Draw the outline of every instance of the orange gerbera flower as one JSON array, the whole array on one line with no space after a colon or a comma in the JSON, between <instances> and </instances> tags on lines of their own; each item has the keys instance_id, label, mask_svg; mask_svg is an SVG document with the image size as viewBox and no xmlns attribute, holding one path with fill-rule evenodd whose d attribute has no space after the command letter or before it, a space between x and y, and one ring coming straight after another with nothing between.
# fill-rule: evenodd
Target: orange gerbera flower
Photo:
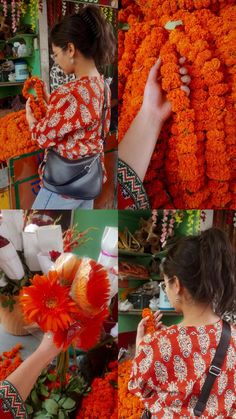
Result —
<instances>
[{"instance_id":1,"label":"orange gerbera flower","mask_svg":"<svg viewBox=\"0 0 236 419\"><path fill-rule=\"evenodd\" d=\"M60 285L56 271L50 271L47 276L34 275L31 286L23 288L20 295L20 301L26 321L31 322L36 322L44 332L49 331L56 332L59 330L65 330L74 322L73 315L77 310L76 305L68 295L68 290Z\"/></svg>"},{"instance_id":2,"label":"orange gerbera flower","mask_svg":"<svg viewBox=\"0 0 236 419\"><path fill-rule=\"evenodd\" d=\"M106 304L109 298L109 294L110 286L108 275L106 270L104 267L93 260L88 258L84 258L81 262L80 266L76 273L75 278L72 285L71 292L73 299L84 316L91 317L97 315Z\"/></svg>"}]
</instances>

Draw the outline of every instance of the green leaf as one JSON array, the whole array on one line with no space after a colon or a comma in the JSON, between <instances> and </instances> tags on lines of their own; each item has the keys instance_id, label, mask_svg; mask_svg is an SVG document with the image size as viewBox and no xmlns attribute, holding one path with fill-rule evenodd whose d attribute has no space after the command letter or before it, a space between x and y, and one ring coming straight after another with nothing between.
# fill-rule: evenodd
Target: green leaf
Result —
<instances>
[{"instance_id":1,"label":"green leaf","mask_svg":"<svg viewBox=\"0 0 236 419\"><path fill-rule=\"evenodd\" d=\"M61 407L63 404L67 399L66 397L62 397L59 401L58 403Z\"/></svg>"},{"instance_id":2,"label":"green leaf","mask_svg":"<svg viewBox=\"0 0 236 419\"><path fill-rule=\"evenodd\" d=\"M52 374L48 374L47 377L49 380L54 382L55 380L56 382L57 377L56 376Z\"/></svg>"},{"instance_id":3,"label":"green leaf","mask_svg":"<svg viewBox=\"0 0 236 419\"><path fill-rule=\"evenodd\" d=\"M37 394L35 389L33 390L32 390L31 394L31 398L33 402L35 405L39 405L40 403L40 401Z\"/></svg>"},{"instance_id":4,"label":"green leaf","mask_svg":"<svg viewBox=\"0 0 236 419\"><path fill-rule=\"evenodd\" d=\"M8 306L9 302L10 301L6 300L2 302L2 307L5 308Z\"/></svg>"},{"instance_id":5,"label":"green leaf","mask_svg":"<svg viewBox=\"0 0 236 419\"><path fill-rule=\"evenodd\" d=\"M109 381L109 382L113 388L118 388L118 383L116 381L112 380Z\"/></svg>"},{"instance_id":6,"label":"green leaf","mask_svg":"<svg viewBox=\"0 0 236 419\"><path fill-rule=\"evenodd\" d=\"M119 27L120 30L127 31L130 29L130 25L127 23L120 22L118 27Z\"/></svg>"},{"instance_id":7,"label":"green leaf","mask_svg":"<svg viewBox=\"0 0 236 419\"><path fill-rule=\"evenodd\" d=\"M65 419L66 417L65 413L61 410L59 410L58 419Z\"/></svg>"},{"instance_id":8,"label":"green leaf","mask_svg":"<svg viewBox=\"0 0 236 419\"><path fill-rule=\"evenodd\" d=\"M48 397L49 395L49 393L47 387L44 385L42 384L39 386L40 392L43 396Z\"/></svg>"},{"instance_id":9,"label":"green leaf","mask_svg":"<svg viewBox=\"0 0 236 419\"><path fill-rule=\"evenodd\" d=\"M168 21L165 25L164 27L166 27L164 28L168 30L172 30L176 29L177 26L179 26L183 25L183 21L181 20L178 20L174 21Z\"/></svg>"},{"instance_id":10,"label":"green leaf","mask_svg":"<svg viewBox=\"0 0 236 419\"><path fill-rule=\"evenodd\" d=\"M45 418L47 414L46 410L41 410L43 411L38 412L34 415L34 419L37 419L35 418L40 419L45 419Z\"/></svg>"},{"instance_id":11,"label":"green leaf","mask_svg":"<svg viewBox=\"0 0 236 419\"><path fill-rule=\"evenodd\" d=\"M50 397L52 399L58 402L60 399L60 395L53 393L52 393Z\"/></svg>"},{"instance_id":12,"label":"green leaf","mask_svg":"<svg viewBox=\"0 0 236 419\"><path fill-rule=\"evenodd\" d=\"M73 399L69 398L67 398L63 404L62 407L67 410L74 408L74 407L76 403Z\"/></svg>"},{"instance_id":13,"label":"green leaf","mask_svg":"<svg viewBox=\"0 0 236 419\"><path fill-rule=\"evenodd\" d=\"M33 407L31 405L27 404L26 405L26 409L28 414L32 414L33 412Z\"/></svg>"},{"instance_id":14,"label":"green leaf","mask_svg":"<svg viewBox=\"0 0 236 419\"><path fill-rule=\"evenodd\" d=\"M47 399L46 401L45 399L44 405L48 413L55 415L57 414L58 410L58 404L55 400L51 399Z\"/></svg>"}]
</instances>

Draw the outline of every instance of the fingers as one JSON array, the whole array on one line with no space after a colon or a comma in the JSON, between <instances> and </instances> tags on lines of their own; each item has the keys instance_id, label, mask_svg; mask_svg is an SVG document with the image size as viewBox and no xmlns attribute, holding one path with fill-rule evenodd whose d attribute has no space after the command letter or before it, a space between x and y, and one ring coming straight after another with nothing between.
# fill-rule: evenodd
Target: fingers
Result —
<instances>
[{"instance_id":1,"label":"fingers","mask_svg":"<svg viewBox=\"0 0 236 419\"><path fill-rule=\"evenodd\" d=\"M155 321L159 321L160 319L163 315L164 314L159 311L161 310L158 310L154 313L154 317Z\"/></svg>"},{"instance_id":2,"label":"fingers","mask_svg":"<svg viewBox=\"0 0 236 419\"><path fill-rule=\"evenodd\" d=\"M149 73L148 80L148 82L154 82L154 84L157 80L157 76L159 75L159 71L161 64L161 58L159 57L158 59L151 69Z\"/></svg>"},{"instance_id":3,"label":"fingers","mask_svg":"<svg viewBox=\"0 0 236 419\"><path fill-rule=\"evenodd\" d=\"M29 109L30 107L30 98L28 98L26 102L26 109Z\"/></svg>"},{"instance_id":4,"label":"fingers","mask_svg":"<svg viewBox=\"0 0 236 419\"><path fill-rule=\"evenodd\" d=\"M140 321L139 326L139 327L142 326L146 325L144 324L147 323L147 321L148 321L150 317L149 316L144 318Z\"/></svg>"},{"instance_id":5,"label":"fingers","mask_svg":"<svg viewBox=\"0 0 236 419\"><path fill-rule=\"evenodd\" d=\"M188 86L186 85L190 84L191 80L191 78L188 74L188 72L187 68L182 65L186 62L186 57L181 57L179 60L179 62L181 66L179 72L182 77L181 76L181 80L184 84L181 86L181 90L185 92L188 97L190 93L190 90Z\"/></svg>"}]
</instances>

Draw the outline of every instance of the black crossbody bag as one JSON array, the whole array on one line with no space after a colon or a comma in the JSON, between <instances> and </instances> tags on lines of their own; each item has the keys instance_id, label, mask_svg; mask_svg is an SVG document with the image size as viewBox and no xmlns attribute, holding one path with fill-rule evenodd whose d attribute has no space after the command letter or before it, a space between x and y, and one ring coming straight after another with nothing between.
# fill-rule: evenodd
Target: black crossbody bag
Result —
<instances>
[{"instance_id":1,"label":"black crossbody bag","mask_svg":"<svg viewBox=\"0 0 236 419\"><path fill-rule=\"evenodd\" d=\"M222 366L230 343L231 333L231 328L229 323L223 320L222 332L219 343L217 347L215 355L209 368L208 373L197 402L194 409L194 415L198 417L202 415L204 411L212 388L217 377L220 375ZM151 419L151 413L146 408L141 417L141 419Z\"/></svg>"},{"instance_id":2,"label":"black crossbody bag","mask_svg":"<svg viewBox=\"0 0 236 419\"><path fill-rule=\"evenodd\" d=\"M52 192L70 197L75 199L88 200L93 200L101 193L103 182L103 173L100 153L74 160L67 159L61 156L55 151L52 149L48 149L45 165L43 169L43 187ZM105 139L105 119L107 107L107 88L106 82L104 79L104 101L102 115L102 128L101 137L104 143Z\"/></svg>"}]
</instances>

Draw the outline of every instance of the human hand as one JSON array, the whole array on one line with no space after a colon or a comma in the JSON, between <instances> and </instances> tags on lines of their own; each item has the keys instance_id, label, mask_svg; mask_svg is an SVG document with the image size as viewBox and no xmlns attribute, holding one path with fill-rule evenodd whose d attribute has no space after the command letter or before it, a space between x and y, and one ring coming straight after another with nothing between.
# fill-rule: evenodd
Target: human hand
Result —
<instances>
[{"instance_id":1,"label":"human hand","mask_svg":"<svg viewBox=\"0 0 236 419\"><path fill-rule=\"evenodd\" d=\"M34 117L30 104L30 100L31 100L29 97L26 103L26 119L28 123L30 128L31 128L33 124L37 122L36 118Z\"/></svg>"},{"instance_id":2,"label":"human hand","mask_svg":"<svg viewBox=\"0 0 236 419\"><path fill-rule=\"evenodd\" d=\"M161 77L160 74L161 59L159 57L157 61L151 69L145 86L143 102L142 107L143 110L153 115L153 120L158 124L162 124L170 117L171 113L171 103L167 99L165 93L162 89L161 85L159 82ZM188 73L186 68L182 66L186 60L186 57L182 57L178 60L181 65L180 72L181 76L181 80L184 84L180 88L185 91L188 97L190 90L187 85L190 83L191 79Z\"/></svg>"},{"instance_id":3,"label":"human hand","mask_svg":"<svg viewBox=\"0 0 236 419\"><path fill-rule=\"evenodd\" d=\"M48 91L46 83L44 81L43 88L43 93L44 99L46 103L47 104L48 104L50 99L50 95Z\"/></svg>"},{"instance_id":4,"label":"human hand","mask_svg":"<svg viewBox=\"0 0 236 419\"><path fill-rule=\"evenodd\" d=\"M149 321L149 316L143 318L138 325L136 339L136 346L138 346L147 332L146 333L147 323L148 319ZM157 331L162 326L162 322L160 320L163 314L160 311L156 311L154 315L155 323L155 327Z\"/></svg>"},{"instance_id":5,"label":"human hand","mask_svg":"<svg viewBox=\"0 0 236 419\"><path fill-rule=\"evenodd\" d=\"M45 360L46 364L48 361L48 363L52 361L61 351L61 348L58 348L55 344L53 340L53 334L50 332L46 332L48 333L45 333L41 342L39 346L36 350Z\"/></svg>"}]
</instances>

